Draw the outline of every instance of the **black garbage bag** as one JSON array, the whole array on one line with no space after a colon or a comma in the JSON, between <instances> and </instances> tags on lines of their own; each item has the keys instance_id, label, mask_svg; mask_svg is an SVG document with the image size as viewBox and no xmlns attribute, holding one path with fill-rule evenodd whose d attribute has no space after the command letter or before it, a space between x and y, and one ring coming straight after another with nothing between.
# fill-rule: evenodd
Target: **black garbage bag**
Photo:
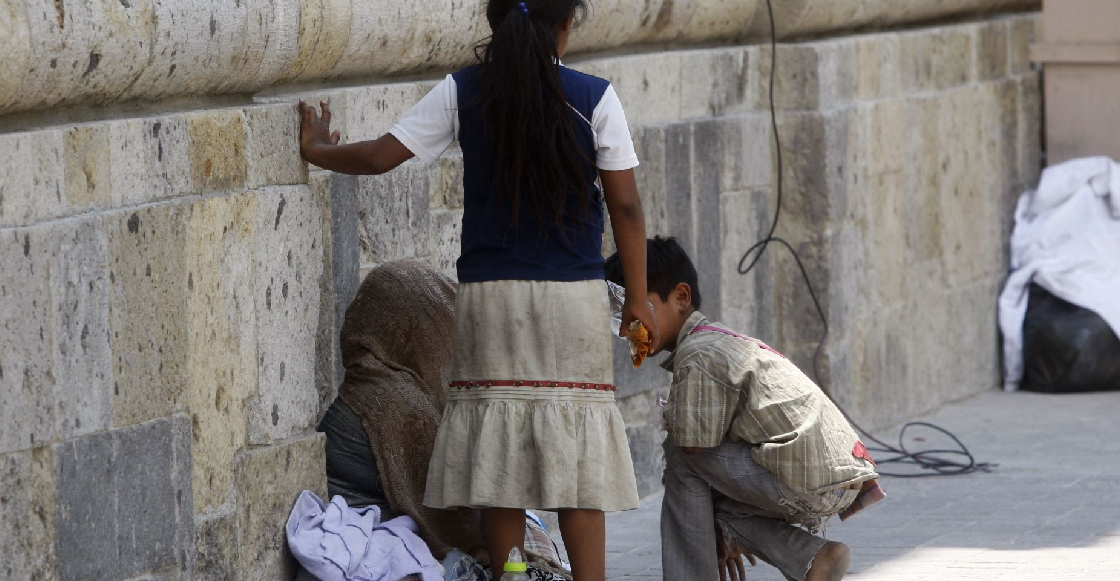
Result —
<instances>
[{"instance_id":1,"label":"black garbage bag","mask_svg":"<svg viewBox=\"0 0 1120 581\"><path fill-rule=\"evenodd\" d=\"M1055 393L1120 390L1120 340L1107 323L1094 312L1069 303L1053 295L1038 285L1031 282L1028 307L1023 326L1023 350L1024 372L1021 389L1040 392Z\"/></svg>"}]
</instances>

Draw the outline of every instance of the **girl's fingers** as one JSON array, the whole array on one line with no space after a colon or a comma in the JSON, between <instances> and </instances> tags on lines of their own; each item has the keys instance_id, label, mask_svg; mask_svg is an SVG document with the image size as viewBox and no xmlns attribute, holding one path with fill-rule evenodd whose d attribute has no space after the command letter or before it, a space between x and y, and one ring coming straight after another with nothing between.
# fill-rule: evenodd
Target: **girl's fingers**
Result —
<instances>
[{"instance_id":1,"label":"girl's fingers","mask_svg":"<svg viewBox=\"0 0 1120 581\"><path fill-rule=\"evenodd\" d=\"M329 107L329 103L325 101L321 101L320 103L322 110L322 119L323 123L329 126L331 118L331 113Z\"/></svg>"},{"instance_id":2,"label":"girl's fingers","mask_svg":"<svg viewBox=\"0 0 1120 581\"><path fill-rule=\"evenodd\" d=\"M337 145L340 139L340 130L336 130L332 133L331 138L331 144L333 145Z\"/></svg>"}]
</instances>

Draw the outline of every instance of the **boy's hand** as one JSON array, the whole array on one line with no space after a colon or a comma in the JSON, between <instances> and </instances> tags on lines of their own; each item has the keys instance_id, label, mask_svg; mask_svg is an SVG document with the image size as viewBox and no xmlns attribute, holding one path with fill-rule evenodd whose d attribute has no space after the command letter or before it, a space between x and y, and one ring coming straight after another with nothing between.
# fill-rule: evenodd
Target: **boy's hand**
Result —
<instances>
[{"instance_id":1,"label":"boy's hand","mask_svg":"<svg viewBox=\"0 0 1120 581\"><path fill-rule=\"evenodd\" d=\"M321 119L314 107L307 105L302 98L299 102L299 109L301 117L300 140L301 156L308 160L308 148L316 144L323 144L336 145L340 139L340 130L330 133L329 126L331 119L329 104L324 101L320 102L323 113Z\"/></svg>"},{"instance_id":2,"label":"boy's hand","mask_svg":"<svg viewBox=\"0 0 1120 581\"><path fill-rule=\"evenodd\" d=\"M757 560L754 555L746 551L737 543L728 541L723 535L720 527L717 523L716 529L718 564L717 568L719 572L721 581L746 581L745 568L741 559L745 556L752 566L757 566Z\"/></svg>"}]
</instances>

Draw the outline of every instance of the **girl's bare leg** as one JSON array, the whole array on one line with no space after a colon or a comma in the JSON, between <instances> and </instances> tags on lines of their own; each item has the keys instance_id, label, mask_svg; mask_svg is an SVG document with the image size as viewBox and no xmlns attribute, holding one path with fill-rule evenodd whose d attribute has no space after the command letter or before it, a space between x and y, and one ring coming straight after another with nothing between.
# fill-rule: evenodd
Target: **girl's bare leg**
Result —
<instances>
[{"instance_id":1,"label":"girl's bare leg","mask_svg":"<svg viewBox=\"0 0 1120 581\"><path fill-rule=\"evenodd\" d=\"M526 518L524 509L498 508L486 508L481 510L481 524L485 544L490 556L491 565L495 580L500 579L503 572L503 566L512 548L516 545L524 555L525 524Z\"/></svg>"},{"instance_id":2,"label":"girl's bare leg","mask_svg":"<svg viewBox=\"0 0 1120 581\"><path fill-rule=\"evenodd\" d=\"M605 517L603 511L582 509L567 509L558 511L560 529L572 566L574 581L605 581Z\"/></svg>"}]
</instances>

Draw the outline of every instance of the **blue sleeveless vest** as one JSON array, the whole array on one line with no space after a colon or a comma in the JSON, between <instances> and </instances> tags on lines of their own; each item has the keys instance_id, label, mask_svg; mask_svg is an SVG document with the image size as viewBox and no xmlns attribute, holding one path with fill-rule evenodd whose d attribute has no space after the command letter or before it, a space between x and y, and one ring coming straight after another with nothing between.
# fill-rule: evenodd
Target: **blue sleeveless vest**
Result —
<instances>
[{"instance_id":1,"label":"blue sleeveless vest","mask_svg":"<svg viewBox=\"0 0 1120 581\"><path fill-rule=\"evenodd\" d=\"M575 136L585 158L586 190L569 193L563 218L567 233L562 234L551 216L542 225L523 204L515 229L511 204L498 198L494 185L498 176L494 175L491 152L485 140L481 107L478 103L476 79L480 64L453 73L457 88L459 127L459 141L464 155L464 210L461 255L457 263L459 281L468 283L501 280L579 281L603 278L602 238L604 227L603 197L594 182L597 176L595 140L588 122L609 85L608 81L560 66L561 83L570 103L584 118L580 120L573 111ZM591 202L589 215L583 217L578 196L588 196Z\"/></svg>"}]
</instances>

